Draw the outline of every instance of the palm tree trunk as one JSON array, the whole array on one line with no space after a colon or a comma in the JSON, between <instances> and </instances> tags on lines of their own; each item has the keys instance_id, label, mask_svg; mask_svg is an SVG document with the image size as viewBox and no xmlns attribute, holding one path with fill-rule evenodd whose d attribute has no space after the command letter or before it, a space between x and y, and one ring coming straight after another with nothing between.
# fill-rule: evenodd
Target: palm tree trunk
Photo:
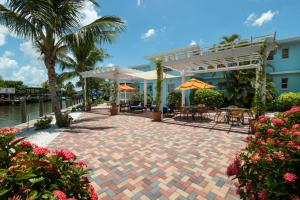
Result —
<instances>
[{"instance_id":1,"label":"palm tree trunk","mask_svg":"<svg viewBox=\"0 0 300 200\"><path fill-rule=\"evenodd\" d=\"M52 110L55 114L56 120L56 124L60 124L59 122L61 121L62 117L61 111L60 104L57 94L56 81L55 64L55 61L50 61L52 60L45 59L45 61L44 62L48 70L48 74L49 88L51 96Z\"/></svg>"},{"instance_id":2,"label":"palm tree trunk","mask_svg":"<svg viewBox=\"0 0 300 200\"><path fill-rule=\"evenodd\" d=\"M80 76L80 81L82 89L83 95L85 94L83 93L88 91L85 91L85 87L84 84L85 86L84 82L84 78L83 80L82 76ZM83 98L83 105L85 106L86 105L85 102L85 98Z\"/></svg>"}]
</instances>

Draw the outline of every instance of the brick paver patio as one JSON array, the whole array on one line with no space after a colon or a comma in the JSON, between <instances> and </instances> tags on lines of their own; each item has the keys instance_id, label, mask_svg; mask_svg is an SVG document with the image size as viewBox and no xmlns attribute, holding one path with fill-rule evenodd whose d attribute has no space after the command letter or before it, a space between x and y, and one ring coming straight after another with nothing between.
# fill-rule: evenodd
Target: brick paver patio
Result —
<instances>
[{"instance_id":1,"label":"brick paver patio","mask_svg":"<svg viewBox=\"0 0 300 200\"><path fill-rule=\"evenodd\" d=\"M48 147L72 150L81 160L85 160L92 169L91 180L101 199L219 199L237 199L234 193L234 187L225 174L226 167L236 153L243 145L246 134L230 133L223 131L206 129L195 127L164 123L151 122L151 119L145 117L124 115L110 116L103 110L98 109L84 115L72 125L71 129L59 135Z\"/></svg>"}]
</instances>

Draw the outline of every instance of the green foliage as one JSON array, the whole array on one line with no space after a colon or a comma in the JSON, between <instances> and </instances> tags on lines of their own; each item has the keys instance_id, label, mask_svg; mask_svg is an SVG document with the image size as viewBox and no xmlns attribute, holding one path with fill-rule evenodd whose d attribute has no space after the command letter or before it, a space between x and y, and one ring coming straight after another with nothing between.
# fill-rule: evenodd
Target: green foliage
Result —
<instances>
[{"instance_id":1,"label":"green foliage","mask_svg":"<svg viewBox=\"0 0 300 200\"><path fill-rule=\"evenodd\" d=\"M51 116L45 116L42 118L37 120L34 124L35 129L38 130L49 128L51 123L53 119L53 117Z\"/></svg>"},{"instance_id":2,"label":"green foliage","mask_svg":"<svg viewBox=\"0 0 300 200\"><path fill-rule=\"evenodd\" d=\"M231 71L225 73L225 77L224 79L225 81L221 83L224 85L224 96L227 102L232 105L236 105L240 107L251 107L254 94L255 94L254 81L255 83L255 70L251 69L250 69L245 70Z\"/></svg>"},{"instance_id":3,"label":"green foliage","mask_svg":"<svg viewBox=\"0 0 300 200\"><path fill-rule=\"evenodd\" d=\"M110 102L112 106L117 106L117 99L118 95L119 87L118 83L115 81L112 82L112 86L111 97Z\"/></svg>"},{"instance_id":4,"label":"green foliage","mask_svg":"<svg viewBox=\"0 0 300 200\"><path fill-rule=\"evenodd\" d=\"M156 101L156 107L154 109L155 111L159 111L160 110L161 100L161 95L163 82L162 65L162 60L158 59L155 61L156 65L157 78L156 89L156 98L155 103Z\"/></svg>"},{"instance_id":5,"label":"green foliage","mask_svg":"<svg viewBox=\"0 0 300 200\"><path fill-rule=\"evenodd\" d=\"M139 90L133 90L135 91L131 91L129 94L129 97L128 98L130 102L141 101L143 101L144 95L143 97L143 92L137 91Z\"/></svg>"},{"instance_id":6,"label":"green foliage","mask_svg":"<svg viewBox=\"0 0 300 200\"><path fill-rule=\"evenodd\" d=\"M177 106L181 106L181 100L182 96L180 92L171 92L170 94L169 92L168 98L168 102L169 104L173 103Z\"/></svg>"},{"instance_id":7,"label":"green foliage","mask_svg":"<svg viewBox=\"0 0 300 200\"><path fill-rule=\"evenodd\" d=\"M81 161L79 162L75 161L76 157L72 152L63 150L50 151L49 149L43 147L39 147L23 139L25 138L17 138L16 133L17 129L11 128L0 129L0 181L1 185L0 190L0 199L50 199L54 200L61 199L55 194L59 193L67 198L61 198L64 199L70 198L91 200L98 199L94 189L90 184L87 175L88 171L85 164Z\"/></svg>"},{"instance_id":8,"label":"green foliage","mask_svg":"<svg viewBox=\"0 0 300 200\"><path fill-rule=\"evenodd\" d=\"M261 116L258 121L254 123L254 136L248 136L246 139L246 147L239 151L234 162L227 167L227 175L236 179L237 192L240 196L241 199L270 199L274 200L289 199L298 199L300 196L300 173L299 169L300 163L300 107L295 107L272 118L269 117Z\"/></svg>"},{"instance_id":9,"label":"green foliage","mask_svg":"<svg viewBox=\"0 0 300 200\"><path fill-rule=\"evenodd\" d=\"M80 105L73 106L71 110L73 112L80 111L84 111L84 105L82 104L78 104Z\"/></svg>"},{"instance_id":10,"label":"green foliage","mask_svg":"<svg viewBox=\"0 0 300 200\"><path fill-rule=\"evenodd\" d=\"M23 82L21 81L3 80L0 80L0 89L1 87L4 88L15 88L16 92L16 95L19 96L23 96L27 94L27 88L24 84L23 86Z\"/></svg>"},{"instance_id":11,"label":"green foliage","mask_svg":"<svg viewBox=\"0 0 300 200\"><path fill-rule=\"evenodd\" d=\"M92 106L96 106L100 104L102 104L106 102L108 102L102 98L98 98L96 99L92 102Z\"/></svg>"},{"instance_id":12,"label":"green foliage","mask_svg":"<svg viewBox=\"0 0 300 200\"><path fill-rule=\"evenodd\" d=\"M201 104L205 104L206 106L213 107L220 107L222 106L224 102L222 93L219 92L214 90L208 89L200 89L195 92L195 93L193 101L194 101L195 105Z\"/></svg>"},{"instance_id":13,"label":"green foliage","mask_svg":"<svg viewBox=\"0 0 300 200\"><path fill-rule=\"evenodd\" d=\"M73 82L69 82L65 85L64 89L65 87L65 92L68 97L73 98L75 95L76 94L75 87L72 83Z\"/></svg>"},{"instance_id":14,"label":"green foliage","mask_svg":"<svg viewBox=\"0 0 300 200\"><path fill-rule=\"evenodd\" d=\"M280 95L277 100L278 106L280 110L285 110L289 109L293 106L299 106L300 104L300 92L297 93L293 92L285 92Z\"/></svg>"},{"instance_id":15,"label":"green foliage","mask_svg":"<svg viewBox=\"0 0 300 200\"><path fill-rule=\"evenodd\" d=\"M64 128L66 127L70 127L70 126L72 119L68 114L69 113L64 113L63 115L62 113L61 119L56 123L58 127L61 127L59 128L64 127Z\"/></svg>"}]
</instances>

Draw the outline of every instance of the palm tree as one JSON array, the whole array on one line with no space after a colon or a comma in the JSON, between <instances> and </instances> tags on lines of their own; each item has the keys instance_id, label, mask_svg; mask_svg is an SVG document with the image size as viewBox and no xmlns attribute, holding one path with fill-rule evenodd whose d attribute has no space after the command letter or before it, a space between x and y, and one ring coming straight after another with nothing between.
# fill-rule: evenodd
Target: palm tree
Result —
<instances>
[{"instance_id":1,"label":"palm tree","mask_svg":"<svg viewBox=\"0 0 300 200\"><path fill-rule=\"evenodd\" d=\"M62 54L58 57L58 61L60 65L62 70L69 70L66 72L64 72L59 76L64 80L70 79L75 77L79 77L80 85L82 87L82 91L84 91L84 80L80 73L85 71L92 70L95 66L98 61L103 61L103 59L109 56L106 52L106 51L100 48L96 48L95 44L91 43L86 43L84 44L79 46L75 44L71 45L70 46L70 50L72 54L73 55L70 55L66 53ZM83 102L84 104L85 106L85 102Z\"/></svg>"},{"instance_id":2,"label":"palm tree","mask_svg":"<svg viewBox=\"0 0 300 200\"><path fill-rule=\"evenodd\" d=\"M51 95L53 110L57 120L57 125L61 124L62 116L59 101L56 92L56 74L55 69L58 53L66 50L66 45L70 44L75 44L80 45L86 43L92 43L96 41L100 43L108 43L112 42L116 35L125 28L124 22L120 18L109 16L101 17L89 24L81 27L80 20L80 11L86 2L91 2L97 6L98 5L96 0L7 0L4 5L0 4L0 24L5 26L12 32L19 37L24 39L31 40L43 57L43 60L48 72L49 88Z\"/></svg>"},{"instance_id":3,"label":"palm tree","mask_svg":"<svg viewBox=\"0 0 300 200\"><path fill-rule=\"evenodd\" d=\"M223 36L221 39L221 40L220 44L223 44L235 42L235 41L240 40L240 35L236 34L232 34L231 36Z\"/></svg>"}]
</instances>

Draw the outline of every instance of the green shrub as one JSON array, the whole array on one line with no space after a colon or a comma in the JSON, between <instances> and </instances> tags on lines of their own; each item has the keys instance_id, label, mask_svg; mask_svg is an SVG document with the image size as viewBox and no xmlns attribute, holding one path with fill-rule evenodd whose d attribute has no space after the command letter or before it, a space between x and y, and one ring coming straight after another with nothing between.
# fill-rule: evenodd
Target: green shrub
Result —
<instances>
[{"instance_id":1,"label":"green shrub","mask_svg":"<svg viewBox=\"0 0 300 200\"><path fill-rule=\"evenodd\" d=\"M70 124L72 120L72 117L69 116L68 113L64 113L63 115L62 113L62 119L57 122L57 126L61 128L64 127L70 127Z\"/></svg>"},{"instance_id":2,"label":"green shrub","mask_svg":"<svg viewBox=\"0 0 300 200\"><path fill-rule=\"evenodd\" d=\"M224 101L222 93L219 92L214 90L206 89L200 89L195 92L195 93L193 101L195 105L201 104L205 104L206 106L213 107L220 107L223 105Z\"/></svg>"},{"instance_id":3,"label":"green shrub","mask_svg":"<svg viewBox=\"0 0 300 200\"><path fill-rule=\"evenodd\" d=\"M97 200L98 198L96 193L87 176L88 171L84 162L82 161L76 161L76 157L72 152L64 150L50 150L44 147L39 147L21 138L16 137L16 133L19 129L11 128L0 129L0 184L0 199L13 199L17 200L22 199L26 200L45 199L57 200L60 199L74 199Z\"/></svg>"},{"instance_id":4,"label":"green shrub","mask_svg":"<svg viewBox=\"0 0 300 200\"><path fill-rule=\"evenodd\" d=\"M79 104L79 105L72 107L71 112L82 111L84 111L84 105L83 104Z\"/></svg>"},{"instance_id":5,"label":"green shrub","mask_svg":"<svg viewBox=\"0 0 300 200\"><path fill-rule=\"evenodd\" d=\"M175 106L180 106L181 104L181 98L182 96L180 92L171 92L170 94L169 92L168 98L168 102L169 104L173 103L177 105Z\"/></svg>"},{"instance_id":6,"label":"green shrub","mask_svg":"<svg viewBox=\"0 0 300 200\"><path fill-rule=\"evenodd\" d=\"M277 103L278 101L278 106L281 111L287 110L294 106L299 106L300 104L300 92L297 93L293 92L284 92L286 93L282 93L278 98Z\"/></svg>"},{"instance_id":7,"label":"green shrub","mask_svg":"<svg viewBox=\"0 0 300 200\"><path fill-rule=\"evenodd\" d=\"M53 119L54 118L50 116L46 116L42 118L37 120L35 124L34 122L34 126L36 130L39 130L49 128L51 123Z\"/></svg>"}]
</instances>

